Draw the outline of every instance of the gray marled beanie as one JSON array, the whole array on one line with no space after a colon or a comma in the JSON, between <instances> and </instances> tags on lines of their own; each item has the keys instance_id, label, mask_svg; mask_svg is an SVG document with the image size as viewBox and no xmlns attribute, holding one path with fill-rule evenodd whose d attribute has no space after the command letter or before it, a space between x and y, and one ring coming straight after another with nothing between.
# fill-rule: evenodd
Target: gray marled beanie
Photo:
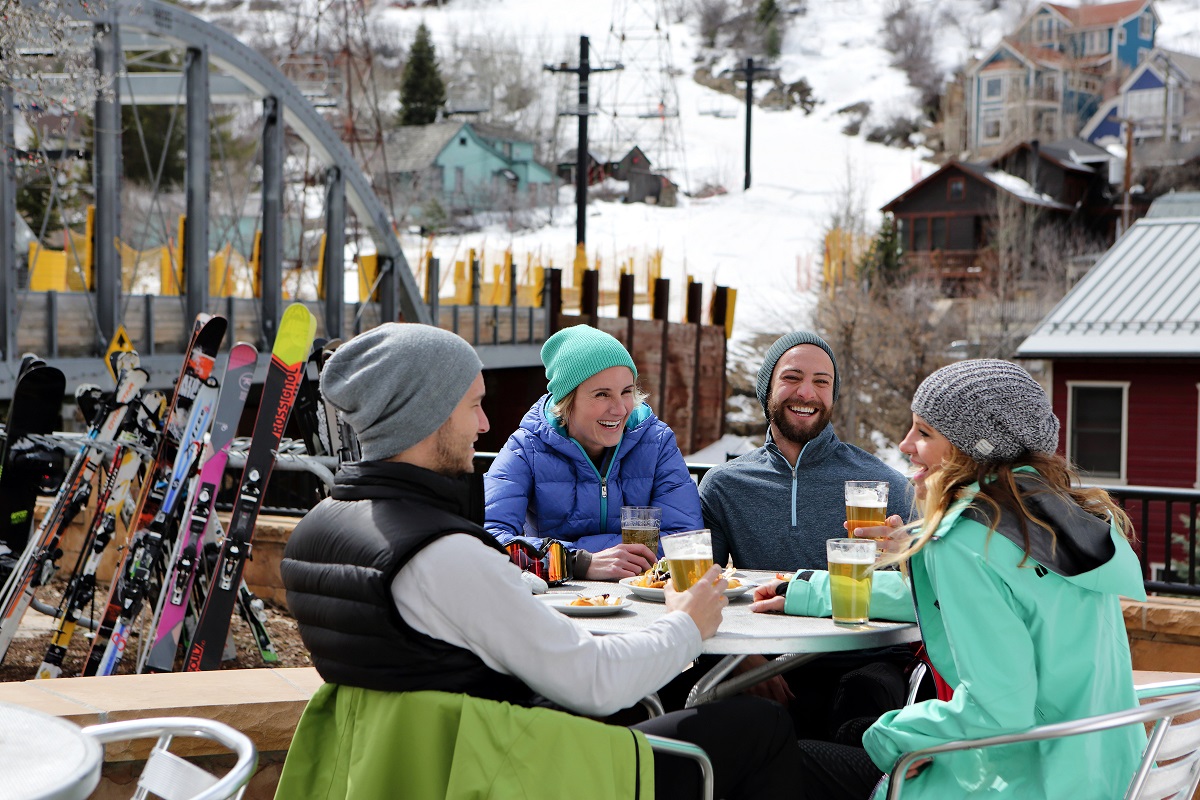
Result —
<instances>
[{"instance_id":1,"label":"gray marled beanie","mask_svg":"<svg viewBox=\"0 0 1200 800\"><path fill-rule=\"evenodd\" d=\"M821 348L828 354L834 367L833 400L837 401L840 389L840 375L837 368L837 362L829 345L817 334L806 331L794 331L781 337L768 349L758 373L756 385L756 394L765 413L767 410L771 379L777 363L784 353L794 347L803 344L811 344Z\"/></svg>"},{"instance_id":2,"label":"gray marled beanie","mask_svg":"<svg viewBox=\"0 0 1200 800\"><path fill-rule=\"evenodd\" d=\"M991 359L973 359L955 363L937 370L920 384L912 401L911 410L926 420L960 450L976 461L986 463L1012 462L1025 452L1053 454L1057 448L1060 423L1043 388L1022 368L1007 361Z\"/></svg>"},{"instance_id":3,"label":"gray marled beanie","mask_svg":"<svg viewBox=\"0 0 1200 800\"><path fill-rule=\"evenodd\" d=\"M482 364L474 349L456 334L423 324L386 323L355 337L339 347L322 368L320 384L323 396L341 412L358 437L363 460L383 460L403 452L435 432L449 417L482 369Z\"/></svg>"}]
</instances>

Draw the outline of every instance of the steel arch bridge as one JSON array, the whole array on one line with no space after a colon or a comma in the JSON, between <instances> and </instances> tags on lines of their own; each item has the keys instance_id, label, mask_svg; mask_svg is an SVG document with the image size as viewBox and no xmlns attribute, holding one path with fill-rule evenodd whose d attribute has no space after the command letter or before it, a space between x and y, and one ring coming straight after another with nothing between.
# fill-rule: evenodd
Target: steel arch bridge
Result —
<instances>
[{"instance_id":1,"label":"steel arch bridge","mask_svg":"<svg viewBox=\"0 0 1200 800\"><path fill-rule=\"evenodd\" d=\"M246 94L262 102L261 280L257 310L260 342L271 343L282 309L285 128L303 141L324 167L326 244L322 286L325 336L342 337L347 329L343 287L346 211L348 206L373 242L378 256L377 319L430 323L430 317L385 210L346 146L303 94L269 60L228 33L174 5L154 0L111 0L96 16L78 16L79 23L95 27L95 66L102 77L110 80L112 93L96 99L92 158L95 199L93 290L86 304L94 318L94 351L100 353L123 320L121 265L116 240L121 230L121 91L131 76L122 74L124 47L145 48L148 42L185 51L181 94L185 103L186 159L184 186L186 202L182 258L184 268L183 319L210 309L208 244L211 158L209 112L214 82L224 92L233 78ZM0 343L4 361L11 367L19 359L15 189L13 158L6 158L0 170ZM14 96L9 88L0 100L0 140L6 148L14 147ZM216 66L224 75L211 73Z\"/></svg>"}]
</instances>

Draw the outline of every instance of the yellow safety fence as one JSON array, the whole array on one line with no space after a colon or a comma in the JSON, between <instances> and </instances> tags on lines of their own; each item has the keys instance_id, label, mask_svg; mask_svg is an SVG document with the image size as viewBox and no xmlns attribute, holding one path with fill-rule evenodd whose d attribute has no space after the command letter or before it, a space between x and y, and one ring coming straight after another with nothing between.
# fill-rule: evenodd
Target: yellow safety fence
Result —
<instances>
[{"instance_id":1,"label":"yellow safety fence","mask_svg":"<svg viewBox=\"0 0 1200 800\"><path fill-rule=\"evenodd\" d=\"M857 265L870 248L872 237L865 234L858 234L835 227L826 234L824 243L823 275L825 287L830 288L843 284L846 279L854 277Z\"/></svg>"}]
</instances>

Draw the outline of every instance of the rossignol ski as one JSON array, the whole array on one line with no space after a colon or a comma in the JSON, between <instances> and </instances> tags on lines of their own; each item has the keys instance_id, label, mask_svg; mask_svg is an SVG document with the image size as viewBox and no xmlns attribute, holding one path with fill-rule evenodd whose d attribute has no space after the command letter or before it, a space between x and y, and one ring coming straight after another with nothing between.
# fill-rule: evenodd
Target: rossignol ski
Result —
<instances>
[{"instance_id":1,"label":"rossignol ski","mask_svg":"<svg viewBox=\"0 0 1200 800\"><path fill-rule=\"evenodd\" d=\"M249 557L254 527L263 499L263 492L275 462L276 453L297 394L303 367L315 336L316 320L306 307L297 303L289 306L283 314L274 345L244 470L237 491L228 531L211 578L204 604L185 662L185 671L215 670L220 663L245 563Z\"/></svg>"},{"instance_id":2,"label":"rossignol ski","mask_svg":"<svg viewBox=\"0 0 1200 800\"><path fill-rule=\"evenodd\" d=\"M51 505L0 592L0 661L2 661L37 587L47 582L55 570L55 562L61 554L58 545L63 532L87 501L91 491L92 481L122 426L131 405L137 398L148 379L148 373L136 366L136 357L124 363L116 390L110 402L98 412L96 422L87 433L63 479Z\"/></svg>"},{"instance_id":3,"label":"rossignol ski","mask_svg":"<svg viewBox=\"0 0 1200 800\"><path fill-rule=\"evenodd\" d=\"M172 555L170 572L161 589L150 635L152 642L137 670L159 672L173 670L185 619L205 530L209 523L214 499L220 487L227 463L229 446L235 436L257 363L257 349L252 345L240 342L231 349L209 438L210 455L202 465L190 505L184 516Z\"/></svg>"},{"instance_id":4,"label":"rossignol ski","mask_svg":"<svg viewBox=\"0 0 1200 800\"><path fill-rule=\"evenodd\" d=\"M85 608L94 600L96 571L108 545L115 536L118 520L125 520L132 512L131 507L139 474L143 472L158 435L166 405L165 397L158 391L144 393L135 415L128 415L125 429L117 438L123 443L116 452L97 502L97 509L84 538L79 556L70 576L55 617L51 642L35 675L37 679L59 678L73 635Z\"/></svg>"},{"instance_id":5,"label":"rossignol ski","mask_svg":"<svg viewBox=\"0 0 1200 800\"><path fill-rule=\"evenodd\" d=\"M160 510L171 480L180 443L185 434L193 401L211 375L219 347L225 333L227 322L223 317L202 314L197 317L170 404L156 454L148 471L131 526L131 531L140 531L148 527ZM130 544L114 574L105 609L94 637L83 672L84 676L95 675L107 649L117 621L125 605L128 578L134 574L138 564L136 557L143 552L131 536Z\"/></svg>"}]
</instances>

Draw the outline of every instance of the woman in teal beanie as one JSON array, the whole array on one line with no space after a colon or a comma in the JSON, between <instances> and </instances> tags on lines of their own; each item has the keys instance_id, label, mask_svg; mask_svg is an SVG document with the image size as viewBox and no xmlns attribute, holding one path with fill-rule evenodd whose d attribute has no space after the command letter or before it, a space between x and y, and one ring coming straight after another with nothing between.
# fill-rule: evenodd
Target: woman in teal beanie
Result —
<instances>
[{"instance_id":1,"label":"woman in teal beanie","mask_svg":"<svg viewBox=\"0 0 1200 800\"><path fill-rule=\"evenodd\" d=\"M651 567L658 555L642 544L622 544L620 518L621 506L654 506L662 508L662 533L703 528L699 497L670 427L656 417L636 384L637 371L631 355L617 339L590 326L578 325L554 333L541 350L549 391L533 405L485 475L486 527L504 546L519 537L540 547L545 539L561 540L574 554L574 578L617 579L638 574Z\"/></svg>"}]
</instances>

